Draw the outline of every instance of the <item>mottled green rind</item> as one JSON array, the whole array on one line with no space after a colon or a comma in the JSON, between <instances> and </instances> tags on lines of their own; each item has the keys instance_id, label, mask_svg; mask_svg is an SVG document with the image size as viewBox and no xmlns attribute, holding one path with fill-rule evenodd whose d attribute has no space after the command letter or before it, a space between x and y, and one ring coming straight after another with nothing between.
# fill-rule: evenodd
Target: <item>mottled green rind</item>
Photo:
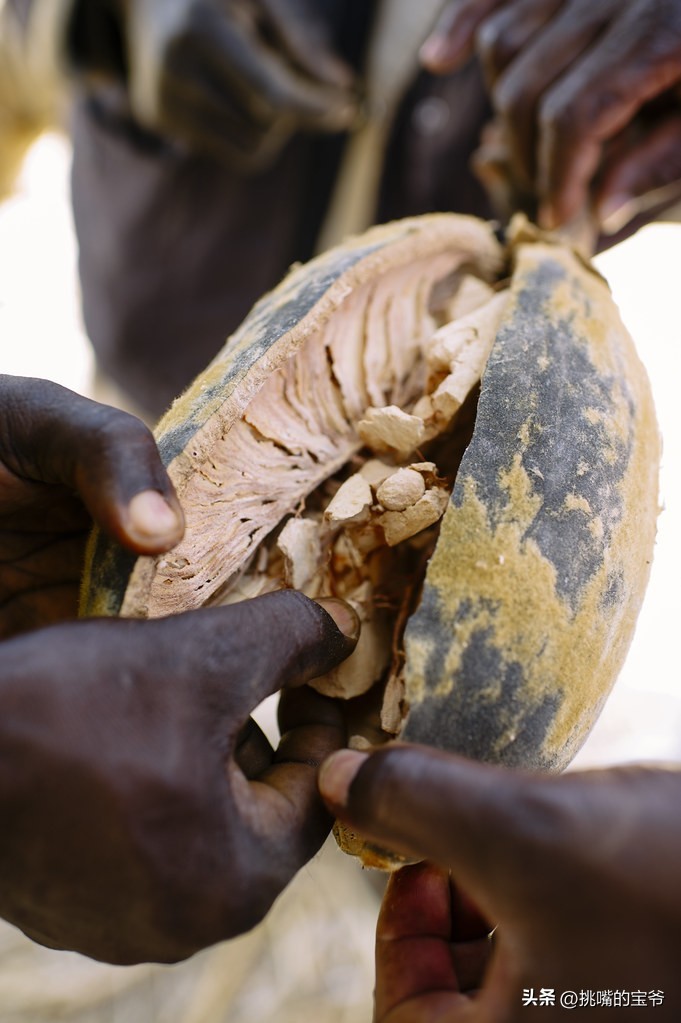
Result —
<instances>
[{"instance_id":1,"label":"mottled green rind","mask_svg":"<svg viewBox=\"0 0 681 1023\"><path fill-rule=\"evenodd\" d=\"M559 769L567 764L586 737L616 677L632 636L652 557L657 509L658 434L648 382L605 286L567 252L538 246L523 250L513 284L513 306L498 335L484 375L473 438L465 454L425 582L420 605L408 623L405 638L409 716L402 737L486 761L527 768Z\"/></svg>"}]
</instances>

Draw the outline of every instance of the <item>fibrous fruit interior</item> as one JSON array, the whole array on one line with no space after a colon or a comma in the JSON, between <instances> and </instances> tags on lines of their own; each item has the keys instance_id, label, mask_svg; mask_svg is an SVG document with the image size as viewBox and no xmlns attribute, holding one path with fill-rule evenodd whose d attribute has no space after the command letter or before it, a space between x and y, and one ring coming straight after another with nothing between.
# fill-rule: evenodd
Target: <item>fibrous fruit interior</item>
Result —
<instances>
[{"instance_id":1,"label":"fibrous fruit interior","mask_svg":"<svg viewBox=\"0 0 681 1023\"><path fill-rule=\"evenodd\" d=\"M507 291L497 291L464 265L457 253L446 253L394 269L350 292L339 310L295 354L269 375L264 385L190 478L182 497L188 518L187 539L158 562L147 598L146 613L153 616L204 605L231 603L289 585L311 596L334 595L350 601L364 624L357 650L338 670L316 683L321 692L348 698L362 695L381 679L385 684L380 726L388 734L398 734L403 714L400 633L414 605L471 424L470 407L507 301ZM215 514L224 505L224 521L216 531Z\"/></svg>"}]
</instances>

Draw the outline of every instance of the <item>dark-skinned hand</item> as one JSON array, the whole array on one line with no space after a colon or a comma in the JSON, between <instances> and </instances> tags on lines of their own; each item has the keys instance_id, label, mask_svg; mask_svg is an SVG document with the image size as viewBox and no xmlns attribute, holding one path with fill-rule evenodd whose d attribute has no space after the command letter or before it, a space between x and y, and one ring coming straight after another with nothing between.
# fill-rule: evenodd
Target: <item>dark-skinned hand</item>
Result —
<instances>
[{"instance_id":1,"label":"dark-skinned hand","mask_svg":"<svg viewBox=\"0 0 681 1023\"><path fill-rule=\"evenodd\" d=\"M630 224L638 226L681 198L681 6L673 0L507 0L459 0L448 7L439 26L421 53L428 68L442 74L458 66L476 49L481 56L504 142L510 150L509 176L517 193L533 193L542 225L555 228L572 220L589 204L593 206L600 226L606 234L615 234Z\"/></svg>"},{"instance_id":2,"label":"dark-skinned hand","mask_svg":"<svg viewBox=\"0 0 681 1023\"><path fill-rule=\"evenodd\" d=\"M338 708L312 691L295 691L281 704L281 742L275 753L248 715L262 699L284 686L298 685L333 668L355 647L322 607L293 591L282 591L239 604L148 621L113 619L84 621L55 626L4 642L0 652L0 914L38 942L115 963L178 961L209 945L247 931L259 921L288 882L322 844L331 821L316 790L317 767L323 758L344 743L345 733Z\"/></svg>"},{"instance_id":3,"label":"dark-skinned hand","mask_svg":"<svg viewBox=\"0 0 681 1023\"><path fill-rule=\"evenodd\" d=\"M85 398L46 380L0 376L0 639L75 616L86 540L94 521L126 547L139 554L156 554L170 549L182 536L184 525L180 505L160 459L151 431L137 418Z\"/></svg>"},{"instance_id":4,"label":"dark-skinned hand","mask_svg":"<svg viewBox=\"0 0 681 1023\"><path fill-rule=\"evenodd\" d=\"M331 50L324 23L312 0L77 0L70 29L71 55L76 68L90 76L91 84L117 70L126 80L131 111L140 124L195 151L208 154L238 169L252 170L266 164L295 131L336 132L350 128L357 114L353 72Z\"/></svg>"},{"instance_id":5,"label":"dark-skinned hand","mask_svg":"<svg viewBox=\"0 0 681 1023\"><path fill-rule=\"evenodd\" d=\"M44 381L0 377L0 516L2 552L2 632L0 647L0 914L39 942L112 962L173 961L252 927L323 840L331 823L316 790L317 763L344 742L344 727L334 703L309 690L288 691L280 704L281 744L274 750L248 715L265 696L328 671L350 653L356 640L357 618L342 602L330 600L323 606L289 590L240 604L150 621L111 619L74 621L84 541L92 519L134 552L151 553L168 549L182 534L182 515L150 433L138 420Z\"/></svg>"},{"instance_id":6,"label":"dark-skinned hand","mask_svg":"<svg viewBox=\"0 0 681 1023\"><path fill-rule=\"evenodd\" d=\"M347 824L379 845L431 863L403 868L390 880L379 922L377 940L376 1023L510 1023L535 1017L537 1006L522 1007L524 990L554 989L556 1004L545 1012L565 1017L558 1000L563 991L643 991L646 1006L578 1008L576 1015L602 1019L679 1020L681 1008L678 950L681 945L681 886L679 882L681 770L631 767L555 776L533 775L480 764L419 746L396 745L368 755L345 750L332 756L322 767L320 787L330 809ZM647 1000L650 991L664 993L662 1005ZM493 941L486 939L492 926L496 926Z\"/></svg>"}]
</instances>

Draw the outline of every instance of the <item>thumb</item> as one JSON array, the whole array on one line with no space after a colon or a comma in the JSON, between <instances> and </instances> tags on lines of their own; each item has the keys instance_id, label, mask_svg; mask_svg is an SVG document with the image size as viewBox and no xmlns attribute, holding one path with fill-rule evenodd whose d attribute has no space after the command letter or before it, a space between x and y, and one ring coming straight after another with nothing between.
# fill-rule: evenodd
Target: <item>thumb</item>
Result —
<instances>
[{"instance_id":1,"label":"thumb","mask_svg":"<svg viewBox=\"0 0 681 1023\"><path fill-rule=\"evenodd\" d=\"M139 419L119 410L100 404L47 380L2 376L0 380L0 459L15 476L29 482L63 486L76 492L94 520L110 535L134 552L149 554L167 550L181 539L184 527L182 511L150 431Z\"/></svg>"},{"instance_id":2,"label":"thumb","mask_svg":"<svg viewBox=\"0 0 681 1023\"><path fill-rule=\"evenodd\" d=\"M420 53L421 64L430 72L437 75L449 73L461 67L473 55L476 32L486 17L502 4L503 0L455 0L446 7L433 31L423 44Z\"/></svg>"},{"instance_id":3,"label":"thumb","mask_svg":"<svg viewBox=\"0 0 681 1023\"><path fill-rule=\"evenodd\" d=\"M546 855L546 847L553 847L562 831L561 805L551 806L550 794L541 796L541 781L523 773L483 764L421 746L396 744L368 755L346 750L332 755L323 765L319 777L320 791L332 812L377 845L403 854L413 859L425 859L452 870L489 918L498 920L505 905L504 889L507 876L518 865Z\"/></svg>"},{"instance_id":4,"label":"thumb","mask_svg":"<svg viewBox=\"0 0 681 1023\"><path fill-rule=\"evenodd\" d=\"M154 670L186 679L201 690L203 697L201 703L214 718L217 727L223 734L226 721L229 734L235 736L253 709L268 696L287 686L298 686L331 670L353 652L359 631L358 618L350 606L335 598L313 601L297 591L281 590L224 607L208 608L146 622L144 640L146 653ZM160 663L161 651L171 651L171 664Z\"/></svg>"}]
</instances>

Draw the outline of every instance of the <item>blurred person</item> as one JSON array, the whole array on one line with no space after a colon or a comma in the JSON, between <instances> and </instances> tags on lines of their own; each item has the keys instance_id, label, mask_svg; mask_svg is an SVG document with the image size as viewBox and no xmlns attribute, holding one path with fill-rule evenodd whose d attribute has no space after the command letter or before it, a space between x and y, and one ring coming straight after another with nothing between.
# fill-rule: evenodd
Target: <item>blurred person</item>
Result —
<instances>
[{"instance_id":1,"label":"blurred person","mask_svg":"<svg viewBox=\"0 0 681 1023\"><path fill-rule=\"evenodd\" d=\"M291 590L236 605L145 621L126 619L75 620L85 543L93 521L137 555L168 551L183 535L183 516L150 432L139 420L45 381L2 376L0 388L0 915L38 943L115 963L174 962L253 927L300 868L318 851L331 822L316 791L316 765L346 740L340 714L333 702L300 685L341 662L354 648L358 626L354 612L340 600L313 601ZM282 687L292 687L280 703L281 742L275 752L249 714L260 701Z\"/></svg>"},{"instance_id":2,"label":"blurred person","mask_svg":"<svg viewBox=\"0 0 681 1023\"><path fill-rule=\"evenodd\" d=\"M59 64L76 85L72 116L74 213L79 244L84 318L101 369L149 417L158 415L216 353L259 296L279 281L289 266L377 221L446 208L489 217L492 207L467 164L489 110L476 62L456 74L439 79L419 69L418 51L443 6L443 0L211 0L6 0L3 18L26 48L43 40L45 67Z\"/></svg>"}]
</instances>

